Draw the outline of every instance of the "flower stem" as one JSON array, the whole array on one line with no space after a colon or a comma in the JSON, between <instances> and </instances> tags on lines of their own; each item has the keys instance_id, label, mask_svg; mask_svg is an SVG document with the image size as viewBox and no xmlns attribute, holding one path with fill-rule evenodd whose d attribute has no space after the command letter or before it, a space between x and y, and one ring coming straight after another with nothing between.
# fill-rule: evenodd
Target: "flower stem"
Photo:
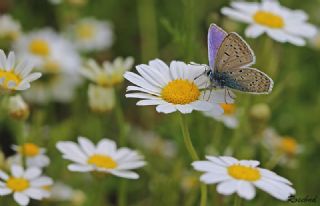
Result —
<instances>
[{"instance_id":1,"label":"flower stem","mask_svg":"<svg viewBox=\"0 0 320 206\"><path fill-rule=\"evenodd\" d=\"M180 124L183 135L185 145L193 161L195 161L199 160L199 157L193 145L191 140L190 135L187 124L186 119L181 113L180 116ZM201 184L201 199L200 206L206 206L207 198L207 188L205 184Z\"/></svg>"},{"instance_id":2,"label":"flower stem","mask_svg":"<svg viewBox=\"0 0 320 206\"><path fill-rule=\"evenodd\" d=\"M241 198L239 196L235 195L234 204L234 206L241 206Z\"/></svg>"}]
</instances>

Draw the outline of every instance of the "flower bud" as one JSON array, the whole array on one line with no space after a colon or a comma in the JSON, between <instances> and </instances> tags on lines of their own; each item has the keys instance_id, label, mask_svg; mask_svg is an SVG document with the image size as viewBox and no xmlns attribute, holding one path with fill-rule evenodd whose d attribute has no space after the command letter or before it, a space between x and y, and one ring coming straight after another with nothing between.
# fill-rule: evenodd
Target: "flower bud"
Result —
<instances>
[{"instance_id":1,"label":"flower bud","mask_svg":"<svg viewBox=\"0 0 320 206\"><path fill-rule=\"evenodd\" d=\"M114 89L112 88L107 88L90 84L89 87L88 92L89 104L90 108L93 112L102 113L112 110L115 104L115 98Z\"/></svg>"},{"instance_id":2,"label":"flower bud","mask_svg":"<svg viewBox=\"0 0 320 206\"><path fill-rule=\"evenodd\" d=\"M29 107L20 95L14 95L16 96L11 96L9 99L9 113L11 117L17 120L26 120L29 116L30 112Z\"/></svg>"}]
</instances>

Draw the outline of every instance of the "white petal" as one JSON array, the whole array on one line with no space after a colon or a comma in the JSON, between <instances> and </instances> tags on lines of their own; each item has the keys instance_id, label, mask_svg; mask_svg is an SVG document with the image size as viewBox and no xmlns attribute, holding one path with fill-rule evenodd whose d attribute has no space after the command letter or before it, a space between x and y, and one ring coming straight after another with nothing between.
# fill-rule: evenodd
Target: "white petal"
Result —
<instances>
[{"instance_id":1,"label":"white petal","mask_svg":"<svg viewBox=\"0 0 320 206\"><path fill-rule=\"evenodd\" d=\"M250 15L251 14L247 14L230 8L222 8L221 13L237 21L239 21L247 23L251 23L253 21Z\"/></svg>"},{"instance_id":2,"label":"white petal","mask_svg":"<svg viewBox=\"0 0 320 206\"><path fill-rule=\"evenodd\" d=\"M7 180L9 177L6 173L0 170L0 178L4 180Z\"/></svg>"},{"instance_id":3,"label":"white petal","mask_svg":"<svg viewBox=\"0 0 320 206\"><path fill-rule=\"evenodd\" d=\"M30 88L30 84L28 82L24 82L23 81L18 85L19 86L15 89L20 91L22 90L25 90Z\"/></svg>"},{"instance_id":4,"label":"white petal","mask_svg":"<svg viewBox=\"0 0 320 206\"><path fill-rule=\"evenodd\" d=\"M103 154L113 156L115 154L116 150L116 143L112 140L107 139L103 139L100 141L99 142L97 146L96 152L100 154Z\"/></svg>"},{"instance_id":5,"label":"white petal","mask_svg":"<svg viewBox=\"0 0 320 206\"><path fill-rule=\"evenodd\" d=\"M268 193L274 197L281 200L286 201L290 195L295 194L295 190L293 193L292 190L286 190L285 188L279 187L278 186L274 184L270 184L270 183L266 181L261 180L259 181L254 182L254 185L264 191ZM281 184L283 184L282 182Z\"/></svg>"},{"instance_id":6,"label":"white petal","mask_svg":"<svg viewBox=\"0 0 320 206\"><path fill-rule=\"evenodd\" d=\"M4 196L9 194L12 193L12 190L7 188L0 188L0 196Z\"/></svg>"},{"instance_id":7,"label":"white petal","mask_svg":"<svg viewBox=\"0 0 320 206\"><path fill-rule=\"evenodd\" d=\"M237 191L237 188L238 182L234 180L229 180L218 184L217 187L217 192L224 195L230 195Z\"/></svg>"},{"instance_id":8,"label":"white petal","mask_svg":"<svg viewBox=\"0 0 320 206\"><path fill-rule=\"evenodd\" d=\"M132 72L127 72L124 74L124 78L136 85L140 87L144 88L153 92L160 93L160 88L153 85L148 82L140 76Z\"/></svg>"},{"instance_id":9,"label":"white petal","mask_svg":"<svg viewBox=\"0 0 320 206\"><path fill-rule=\"evenodd\" d=\"M59 141L56 146L59 151L63 153L65 158L79 163L86 163L87 157L78 146L78 145L72 142L68 141Z\"/></svg>"},{"instance_id":10,"label":"white petal","mask_svg":"<svg viewBox=\"0 0 320 206\"><path fill-rule=\"evenodd\" d=\"M167 81L171 80L169 68L163 61L159 59L157 59L149 61L149 65L154 68L158 70L159 73L162 74L163 78Z\"/></svg>"},{"instance_id":11,"label":"white petal","mask_svg":"<svg viewBox=\"0 0 320 206\"><path fill-rule=\"evenodd\" d=\"M288 38L287 37L287 36L284 31L277 29L267 29L267 34L273 39L277 41L282 43L286 42Z\"/></svg>"},{"instance_id":12,"label":"white petal","mask_svg":"<svg viewBox=\"0 0 320 206\"><path fill-rule=\"evenodd\" d=\"M156 105L160 105L165 103L165 101L161 99L149 99L145 100L141 100L136 103L136 105L141 106Z\"/></svg>"},{"instance_id":13,"label":"white petal","mask_svg":"<svg viewBox=\"0 0 320 206\"><path fill-rule=\"evenodd\" d=\"M22 177L24 172L23 168L19 165L12 165L11 168L11 172L14 177Z\"/></svg>"},{"instance_id":14,"label":"white petal","mask_svg":"<svg viewBox=\"0 0 320 206\"><path fill-rule=\"evenodd\" d=\"M245 35L250 38L255 38L259 36L264 33L265 30L264 27L257 25L250 25L245 31Z\"/></svg>"},{"instance_id":15,"label":"white petal","mask_svg":"<svg viewBox=\"0 0 320 206\"><path fill-rule=\"evenodd\" d=\"M25 172L23 176L25 178L29 180L33 179L40 176L42 172L41 169L40 169L36 167L30 167L32 168L28 168Z\"/></svg>"},{"instance_id":16,"label":"white petal","mask_svg":"<svg viewBox=\"0 0 320 206\"><path fill-rule=\"evenodd\" d=\"M214 156L208 156L207 154L206 158L215 164L220 165L218 166L226 167L230 165L228 164L219 158Z\"/></svg>"},{"instance_id":17,"label":"white petal","mask_svg":"<svg viewBox=\"0 0 320 206\"><path fill-rule=\"evenodd\" d=\"M12 52L9 52L9 53L6 64L6 71L11 71L13 69L15 61L15 56L14 52L10 51Z\"/></svg>"},{"instance_id":18,"label":"white petal","mask_svg":"<svg viewBox=\"0 0 320 206\"><path fill-rule=\"evenodd\" d=\"M252 184L244 181L239 181L238 184L237 192L239 196L247 200L250 200L254 198L256 193L255 189Z\"/></svg>"},{"instance_id":19,"label":"white petal","mask_svg":"<svg viewBox=\"0 0 320 206\"><path fill-rule=\"evenodd\" d=\"M172 61L170 64L170 72L173 80L174 79L186 79L186 72L187 66L184 62L176 61Z\"/></svg>"},{"instance_id":20,"label":"white petal","mask_svg":"<svg viewBox=\"0 0 320 206\"><path fill-rule=\"evenodd\" d=\"M232 179L227 175L218 174L212 173L207 173L203 175L200 178L201 181L207 184L215 184L217 183L227 181Z\"/></svg>"},{"instance_id":21,"label":"white petal","mask_svg":"<svg viewBox=\"0 0 320 206\"><path fill-rule=\"evenodd\" d=\"M117 169L118 170L129 170L139 168L145 165L147 163L144 161L135 161L137 162L132 162L124 163L118 166Z\"/></svg>"},{"instance_id":22,"label":"white petal","mask_svg":"<svg viewBox=\"0 0 320 206\"><path fill-rule=\"evenodd\" d=\"M138 179L139 177L140 176L136 173L131 171L121 171L113 170L109 172L112 173L114 175L125 178L130 179Z\"/></svg>"},{"instance_id":23,"label":"white petal","mask_svg":"<svg viewBox=\"0 0 320 206\"><path fill-rule=\"evenodd\" d=\"M139 91L151 94L156 96L160 96L160 94L155 92L153 92L144 88L139 87L135 86L128 86L127 89L127 91Z\"/></svg>"},{"instance_id":24,"label":"white petal","mask_svg":"<svg viewBox=\"0 0 320 206\"><path fill-rule=\"evenodd\" d=\"M14 199L19 205L24 206L28 205L30 200L28 196L20 192L15 192L14 195Z\"/></svg>"},{"instance_id":25,"label":"white petal","mask_svg":"<svg viewBox=\"0 0 320 206\"><path fill-rule=\"evenodd\" d=\"M253 2L255 3L251 2L235 2L237 1L233 2L232 1L231 5L233 8L243 11L243 12L252 14L256 12L258 9L259 11L260 4Z\"/></svg>"},{"instance_id":26,"label":"white petal","mask_svg":"<svg viewBox=\"0 0 320 206\"><path fill-rule=\"evenodd\" d=\"M95 151L95 147L93 143L88 139L84 137L80 137L82 136L78 137L79 146L80 145L82 150L89 156L91 156Z\"/></svg>"},{"instance_id":27,"label":"white petal","mask_svg":"<svg viewBox=\"0 0 320 206\"><path fill-rule=\"evenodd\" d=\"M269 170L261 168L259 168L259 170L263 177L273 180L278 181L291 185L292 183L287 179L278 175L275 173Z\"/></svg>"},{"instance_id":28,"label":"white petal","mask_svg":"<svg viewBox=\"0 0 320 206\"><path fill-rule=\"evenodd\" d=\"M228 156L220 156L219 158L229 165L231 165L235 164L239 162L238 160L232 157Z\"/></svg>"},{"instance_id":29,"label":"white petal","mask_svg":"<svg viewBox=\"0 0 320 206\"><path fill-rule=\"evenodd\" d=\"M171 113L176 111L176 107L170 103L164 103L166 104L161 104L156 107L156 111L160 113L164 113L166 114Z\"/></svg>"},{"instance_id":30,"label":"white petal","mask_svg":"<svg viewBox=\"0 0 320 206\"><path fill-rule=\"evenodd\" d=\"M51 178L44 176L42 176L40 177L30 181L31 186L36 187L38 187L49 186L53 184L53 180Z\"/></svg>"},{"instance_id":31,"label":"white petal","mask_svg":"<svg viewBox=\"0 0 320 206\"><path fill-rule=\"evenodd\" d=\"M303 46L307 43L306 42L303 38L297 36L289 35L288 33L287 38L287 40L288 42L297 46Z\"/></svg>"},{"instance_id":32,"label":"white petal","mask_svg":"<svg viewBox=\"0 0 320 206\"><path fill-rule=\"evenodd\" d=\"M166 85L168 81L162 77L162 74L160 73L155 69L147 65L140 65L136 67L140 75L146 80L152 84L158 87L162 87Z\"/></svg>"},{"instance_id":33,"label":"white petal","mask_svg":"<svg viewBox=\"0 0 320 206\"><path fill-rule=\"evenodd\" d=\"M69 164L71 165L68 165L68 169L71 171L82 172L89 172L93 170L93 167L88 165L73 164Z\"/></svg>"},{"instance_id":34,"label":"white petal","mask_svg":"<svg viewBox=\"0 0 320 206\"><path fill-rule=\"evenodd\" d=\"M291 34L300 36L308 38L311 38L316 35L317 31L316 27L313 26L313 25L305 23L301 24L295 24L289 25L284 29Z\"/></svg>"},{"instance_id":35,"label":"white petal","mask_svg":"<svg viewBox=\"0 0 320 206\"><path fill-rule=\"evenodd\" d=\"M43 75L41 73L38 72L30 74L23 79L23 81L27 82L31 82L37 80L38 79Z\"/></svg>"},{"instance_id":36,"label":"white petal","mask_svg":"<svg viewBox=\"0 0 320 206\"><path fill-rule=\"evenodd\" d=\"M175 105L175 106L177 109L178 110L182 113L184 114L189 113L191 113L193 110L192 106L188 104L184 104L186 105Z\"/></svg>"},{"instance_id":37,"label":"white petal","mask_svg":"<svg viewBox=\"0 0 320 206\"><path fill-rule=\"evenodd\" d=\"M257 167L259 164L260 166L260 162L255 160L241 160L239 161L240 165L241 165L253 167Z\"/></svg>"},{"instance_id":38,"label":"white petal","mask_svg":"<svg viewBox=\"0 0 320 206\"><path fill-rule=\"evenodd\" d=\"M202 111L209 111L214 109L213 103L212 103L205 101L198 100L196 101L191 103L191 105L195 110Z\"/></svg>"},{"instance_id":39,"label":"white petal","mask_svg":"<svg viewBox=\"0 0 320 206\"><path fill-rule=\"evenodd\" d=\"M6 56L3 50L1 48L0 51L0 69L5 70L6 68Z\"/></svg>"},{"instance_id":40,"label":"white petal","mask_svg":"<svg viewBox=\"0 0 320 206\"><path fill-rule=\"evenodd\" d=\"M43 198L43 194L42 196L43 193L41 189L31 188L30 188L25 191L24 192L24 193L33 199L40 200Z\"/></svg>"},{"instance_id":41,"label":"white petal","mask_svg":"<svg viewBox=\"0 0 320 206\"><path fill-rule=\"evenodd\" d=\"M209 161L196 161L192 163L192 167L193 166L195 170L206 172L220 173L222 174L226 173L226 168L213 163Z\"/></svg>"},{"instance_id":42,"label":"white petal","mask_svg":"<svg viewBox=\"0 0 320 206\"><path fill-rule=\"evenodd\" d=\"M133 98L148 99L156 99L158 100L162 98L160 98L149 94L143 93L129 93L125 95L127 98Z\"/></svg>"}]
</instances>

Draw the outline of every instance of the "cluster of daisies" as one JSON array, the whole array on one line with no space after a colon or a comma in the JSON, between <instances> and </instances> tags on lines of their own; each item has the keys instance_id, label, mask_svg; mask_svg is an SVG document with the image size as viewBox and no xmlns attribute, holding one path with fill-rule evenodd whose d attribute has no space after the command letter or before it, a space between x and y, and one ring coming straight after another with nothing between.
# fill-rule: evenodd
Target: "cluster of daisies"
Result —
<instances>
[{"instance_id":1,"label":"cluster of daisies","mask_svg":"<svg viewBox=\"0 0 320 206\"><path fill-rule=\"evenodd\" d=\"M115 104L115 87L126 79L133 84L127 87L126 98L138 98L137 106L155 105L157 112L168 114L174 112L185 114L197 111L224 123L227 127L234 128L238 126L238 117L239 110L234 103L233 95L226 95L224 90L207 91L208 80L204 73L205 67L197 64L189 64L179 61L173 61L168 65L161 60L155 59L143 64L136 66L137 73L127 71L132 68L135 60L131 57L118 57L111 62L107 61L99 62L93 59L83 60L80 54L87 54L94 51L100 51L110 48L113 42L112 27L109 22L101 21L91 18L85 18L69 26L62 35L49 28L45 28L25 33L21 32L21 26L8 15L2 15L0 19L0 38L8 38L12 43L12 49L17 53L11 52L7 55L0 49L0 92L6 95L25 90L22 95L28 101L38 103L46 103L50 101L67 102L72 100L77 86L82 82L81 77L90 81L88 92L89 107L92 111L101 113L111 111ZM200 177L200 181L207 184L217 184L216 190L223 195L231 195L235 193L244 199L251 200L256 196L256 188L263 190L279 200L287 200L289 196L296 193L290 181L269 170L259 167L259 161L253 160L238 160L229 156L206 156L206 161L194 161L192 165L194 169L204 173ZM261 3L233 2L230 8L223 8L222 13L234 19L250 24L245 33L247 37L255 38L265 33L273 39L280 42L288 42L300 46L305 45L305 39L310 38L315 35L316 31L315 27L307 23L307 15L302 11L293 11L280 5L277 1L265 1ZM78 142L66 141L57 142L56 147L62 154L64 159L71 161L67 169L76 172L105 173L124 178L133 179L139 179L139 174L133 171L146 165L144 157L137 152L126 147L117 148L116 142L109 139L102 139L95 145L90 139L83 137L78 137ZM15 145L11 148L17 153L8 159L9 168L0 171L0 196L13 195L14 200L20 205L28 205L31 199L40 200L54 196L54 181L49 177L42 175L43 171L50 163L50 159L46 154L46 150L31 142L20 145ZM9 107L10 114L18 119L27 119L29 111L28 106L19 94L14 96L10 96ZM277 138L276 145L279 151L285 152L289 155L298 152L298 147L293 138ZM38 80L41 76L45 77L45 81ZM34 67L37 72L31 72ZM60 185L56 188L65 187ZM56 3L61 1L50 1ZM269 142L265 144L270 146Z\"/></svg>"}]
</instances>

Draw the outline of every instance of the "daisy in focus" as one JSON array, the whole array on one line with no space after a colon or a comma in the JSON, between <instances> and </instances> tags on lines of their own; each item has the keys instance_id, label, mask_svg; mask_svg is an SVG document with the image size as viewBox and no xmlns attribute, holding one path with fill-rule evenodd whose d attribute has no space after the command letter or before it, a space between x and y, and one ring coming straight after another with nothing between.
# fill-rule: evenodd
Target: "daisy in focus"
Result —
<instances>
[{"instance_id":1,"label":"daisy in focus","mask_svg":"<svg viewBox=\"0 0 320 206\"><path fill-rule=\"evenodd\" d=\"M20 146L16 145L11 146L13 147L12 148L17 154L9 158L12 162L17 164L21 164L22 159L25 158L26 164L29 167L38 167L40 168L48 166L50 162L50 160L45 154L47 149L43 148L42 148L37 145L33 143L26 143Z\"/></svg>"},{"instance_id":2,"label":"daisy in focus","mask_svg":"<svg viewBox=\"0 0 320 206\"><path fill-rule=\"evenodd\" d=\"M249 200L253 199L256 194L255 186L256 187L266 192L279 200L286 201L290 195L294 195L296 190L291 187L292 183L286 179L269 170L258 167L261 162L254 160L238 160L232 157L226 156L206 156L207 161L196 161L192 163L194 169L205 173L199 178L203 183L210 184L218 184L216 188L218 193L225 195L233 195L231 194L236 193L242 198Z\"/></svg>"},{"instance_id":3,"label":"daisy in focus","mask_svg":"<svg viewBox=\"0 0 320 206\"><path fill-rule=\"evenodd\" d=\"M0 38L2 38L12 40L16 40L19 36L21 32L21 27L20 23L16 21L9 15L1 15L0 18Z\"/></svg>"},{"instance_id":4,"label":"daisy in focus","mask_svg":"<svg viewBox=\"0 0 320 206\"><path fill-rule=\"evenodd\" d=\"M0 195L3 196L12 194L15 201L20 205L24 206L28 205L31 199L41 200L44 198L48 198L50 195L50 193L42 187L53 185L53 182L51 178L45 176L41 176L42 171L36 167L30 167L25 170L19 165L11 165L11 174L8 174L1 170L0 171Z\"/></svg>"},{"instance_id":5,"label":"daisy in focus","mask_svg":"<svg viewBox=\"0 0 320 206\"><path fill-rule=\"evenodd\" d=\"M4 91L5 92L19 90L25 90L30 88L30 83L40 78L41 77L41 73L37 72L33 73L30 74L31 70L32 70L33 66L32 64L25 61L20 62L16 64L16 60L14 52L10 52L7 58L3 50L0 50L0 90Z\"/></svg>"},{"instance_id":6,"label":"daisy in focus","mask_svg":"<svg viewBox=\"0 0 320 206\"><path fill-rule=\"evenodd\" d=\"M183 62L177 61L172 61L169 66L159 59L156 59L149 62L149 65L142 64L135 67L140 75L130 72L126 72L124 75L125 79L137 86L128 86L126 97L129 98L135 98L142 99L137 102L138 106L156 105L156 111L164 113L171 113L177 111L184 113L190 113L194 110L203 111L211 111L218 115L223 113L223 110L219 104L224 102L227 97L227 102L234 102L231 98L225 96L224 91L200 91L207 87L208 79L204 76L198 76L204 71L204 67L199 65L188 65Z\"/></svg>"},{"instance_id":7,"label":"daisy in focus","mask_svg":"<svg viewBox=\"0 0 320 206\"><path fill-rule=\"evenodd\" d=\"M109 22L95 19L96 18L87 17L89 18L84 18L79 21L70 27L67 32L70 37L70 39L76 46L80 51L90 52L93 51L98 51L110 48L113 42L113 35L112 28Z\"/></svg>"},{"instance_id":8,"label":"daisy in focus","mask_svg":"<svg viewBox=\"0 0 320 206\"><path fill-rule=\"evenodd\" d=\"M226 127L233 129L237 127L238 127L239 123L237 116L236 105L234 104L229 104L223 103L219 105L223 108L223 112L224 111L222 115L217 115L213 112L209 111L204 112L205 116L207 116L212 118L223 123Z\"/></svg>"},{"instance_id":9,"label":"daisy in focus","mask_svg":"<svg viewBox=\"0 0 320 206\"><path fill-rule=\"evenodd\" d=\"M307 14L303 11L299 10L292 10L288 8L281 6L277 0L269 1L271 0L264 0L260 3L252 2L232 2L231 5L232 8L222 8L221 13L237 21L240 21L251 25L246 29L245 33L247 37L255 38L265 33L270 37L275 40L282 43L287 42L299 46L305 45L305 38L309 39L313 37L316 33L316 27L306 22L308 18Z\"/></svg>"},{"instance_id":10,"label":"daisy in focus","mask_svg":"<svg viewBox=\"0 0 320 206\"><path fill-rule=\"evenodd\" d=\"M130 170L139 168L144 166L147 163L143 160L143 156L139 155L137 152L125 147L117 149L114 141L108 139L104 139L100 140L96 146L88 139L84 137L78 137L78 144L70 141L61 141L57 143L57 147L59 151L63 153L63 158L75 162L71 164L67 167L71 171L82 172L93 172L93 171L112 174L116 176L131 179L138 179L140 175Z\"/></svg>"},{"instance_id":11,"label":"daisy in focus","mask_svg":"<svg viewBox=\"0 0 320 206\"><path fill-rule=\"evenodd\" d=\"M112 62L106 61L102 63L102 67L98 65L96 61L92 59L88 60L85 67L81 70L81 74L86 78L90 80L100 86L104 87L108 87L121 83L123 80L123 75L124 73L132 68L134 61L135 60L131 57L124 58L120 57L118 57Z\"/></svg>"}]
</instances>

